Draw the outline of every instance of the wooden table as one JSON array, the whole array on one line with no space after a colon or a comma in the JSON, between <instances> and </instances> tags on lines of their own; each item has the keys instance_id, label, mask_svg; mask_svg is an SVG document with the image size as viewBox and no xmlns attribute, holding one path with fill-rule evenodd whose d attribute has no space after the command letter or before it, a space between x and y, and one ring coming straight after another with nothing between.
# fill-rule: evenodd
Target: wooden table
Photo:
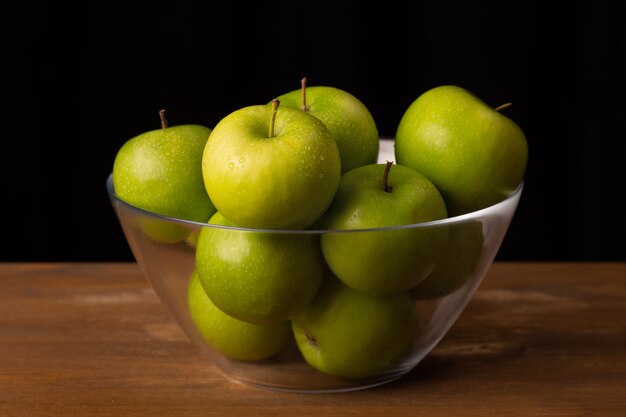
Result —
<instances>
[{"instance_id":1,"label":"wooden table","mask_svg":"<svg viewBox=\"0 0 626 417\"><path fill-rule=\"evenodd\" d=\"M339 394L303 394L268 392L239 384L224 378L186 338L161 304L136 264L76 263L0 263L0 416L246 416L527 416L626 416L626 263L496 263L461 317L437 348L410 373L401 379L373 389Z\"/></svg>"}]
</instances>

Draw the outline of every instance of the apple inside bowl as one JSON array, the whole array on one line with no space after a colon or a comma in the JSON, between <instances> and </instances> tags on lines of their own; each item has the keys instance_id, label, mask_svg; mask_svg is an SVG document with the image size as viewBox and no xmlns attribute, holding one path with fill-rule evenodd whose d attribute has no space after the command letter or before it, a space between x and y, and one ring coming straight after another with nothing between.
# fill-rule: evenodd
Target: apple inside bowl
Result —
<instances>
[{"instance_id":1,"label":"apple inside bowl","mask_svg":"<svg viewBox=\"0 0 626 417\"><path fill-rule=\"evenodd\" d=\"M116 196L111 175L106 186L113 206L134 256L157 295L189 338L226 377L262 389L304 392L336 392L363 389L393 381L415 368L446 334L465 308L491 266L505 236L521 196L523 183L505 200L478 211L440 220L391 227L351 230L285 230L238 228L219 221L208 224L166 217L133 206ZM359 242L370 242L380 250L369 271L357 273L356 279L367 282L371 275L378 274L392 282L401 274L408 275L407 283L387 291L356 288L351 281L343 278L342 266L351 271L360 271ZM322 247L323 241L350 241L354 250L329 263ZM393 160L393 139L381 139L378 162ZM157 238L172 230L184 238L172 241ZM437 241L425 257L422 246ZM403 243L396 248L390 246L395 240Z\"/></svg>"}]
</instances>

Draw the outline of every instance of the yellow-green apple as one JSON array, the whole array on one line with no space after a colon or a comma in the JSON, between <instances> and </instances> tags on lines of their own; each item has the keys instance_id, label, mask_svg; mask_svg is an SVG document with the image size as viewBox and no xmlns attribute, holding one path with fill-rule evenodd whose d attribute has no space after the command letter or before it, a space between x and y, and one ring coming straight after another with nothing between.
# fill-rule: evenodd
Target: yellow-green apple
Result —
<instances>
[{"instance_id":1,"label":"yellow-green apple","mask_svg":"<svg viewBox=\"0 0 626 417\"><path fill-rule=\"evenodd\" d=\"M248 361L265 359L278 353L292 337L290 321L266 325L253 324L238 320L226 314L214 305L204 291L201 284L196 271L194 271L191 277L188 288L188 304L191 317L198 331L205 342L216 351L231 359Z\"/></svg>"},{"instance_id":2,"label":"yellow-green apple","mask_svg":"<svg viewBox=\"0 0 626 417\"><path fill-rule=\"evenodd\" d=\"M387 162L359 167L342 175L340 185L333 203L317 224L318 229L342 231L321 234L321 244L324 257L334 274L350 287L369 294L384 295L405 291L420 283L434 268L447 242L448 234L446 226L418 227L407 227L413 224L440 220L447 217L445 204L438 190L427 178L411 168ZM382 230L366 230L382 228Z\"/></svg>"},{"instance_id":3,"label":"yellow-green apple","mask_svg":"<svg viewBox=\"0 0 626 417\"><path fill-rule=\"evenodd\" d=\"M324 124L318 119L308 113L282 106L276 100L270 105L255 105L236 110L219 121L212 131L203 153L202 168L206 190L219 212L232 223L241 227L283 229L299 229L308 227L318 219L329 206L339 184L341 164L337 144Z\"/></svg>"},{"instance_id":4,"label":"yellow-green apple","mask_svg":"<svg viewBox=\"0 0 626 417\"><path fill-rule=\"evenodd\" d=\"M229 315L243 321L258 324L265 324L281 322L287 320L306 307L315 295L327 270L319 245L319 236L313 234L262 232L232 228L232 224L218 212L209 221L209 223L230 228L211 226L203 227L198 238L196 246L196 269L205 292L216 306Z\"/></svg>"},{"instance_id":5,"label":"yellow-green apple","mask_svg":"<svg viewBox=\"0 0 626 417\"><path fill-rule=\"evenodd\" d=\"M291 320L293 331L297 345L307 363L319 371L339 377L350 379L360 379L370 377L379 372L388 370L404 358L412 345L419 322L414 302L407 291L388 296L376 296L368 295L352 289L333 277L328 277L314 300L306 309Z\"/></svg>"},{"instance_id":6,"label":"yellow-green apple","mask_svg":"<svg viewBox=\"0 0 626 417\"><path fill-rule=\"evenodd\" d=\"M515 191L523 179L527 165L528 149L525 134L513 120L501 113L503 106L494 109L479 98L465 89L454 85L445 85L430 89L419 96L406 110L399 123L395 138L395 157L397 163L416 169L426 176L438 187L445 199L450 217L484 208L503 200Z\"/></svg>"},{"instance_id":7,"label":"yellow-green apple","mask_svg":"<svg viewBox=\"0 0 626 417\"><path fill-rule=\"evenodd\" d=\"M375 121L371 113L361 100L345 90L329 86L306 86L307 79L303 78L301 82L301 89L288 92L278 97L283 106L303 110L321 120L330 130L338 145L343 173L359 166L376 163L379 149L379 135Z\"/></svg>"},{"instance_id":8,"label":"yellow-green apple","mask_svg":"<svg viewBox=\"0 0 626 417\"><path fill-rule=\"evenodd\" d=\"M481 222L462 222L449 224L449 241L442 257L428 277L411 290L412 295L418 299L432 299L442 297L452 293L463 286L471 275L475 271L483 251L484 236Z\"/></svg>"},{"instance_id":9,"label":"yellow-green apple","mask_svg":"<svg viewBox=\"0 0 626 417\"><path fill-rule=\"evenodd\" d=\"M168 126L163 109L160 113L162 125L161 129L152 130L138 135L126 141L117 152L113 167L113 182L116 195L125 201L135 206L161 215L193 221L206 222L216 210L205 189L202 176L201 163L204 148L211 130L203 125L191 124ZM142 218L141 228L147 235L160 242L172 243L184 240L190 231L186 228L154 219Z\"/></svg>"}]
</instances>

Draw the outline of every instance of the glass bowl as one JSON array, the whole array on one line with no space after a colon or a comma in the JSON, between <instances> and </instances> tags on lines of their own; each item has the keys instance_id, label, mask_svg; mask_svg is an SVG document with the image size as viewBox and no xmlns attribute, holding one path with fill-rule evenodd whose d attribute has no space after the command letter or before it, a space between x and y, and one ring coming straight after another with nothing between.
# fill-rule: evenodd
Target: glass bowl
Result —
<instances>
[{"instance_id":1,"label":"glass bowl","mask_svg":"<svg viewBox=\"0 0 626 417\"><path fill-rule=\"evenodd\" d=\"M426 223L356 231L294 230L257 230L213 225L165 217L130 205L116 196L111 174L106 183L111 202L135 258L155 292L188 337L227 378L255 387L270 390L305 392L337 392L363 389L387 383L399 378L414 368L441 340L461 314L490 268L504 238L521 197L523 182L507 199L485 209L455 217ZM229 351L223 350L213 338L227 338L231 331L226 322L218 322L213 329L208 322L199 322L189 303L203 304L206 300L192 301L190 288L204 288L191 278L196 275L197 259L206 264L205 258L215 259L211 252L219 249L205 245L200 259L200 237L211 232L231 242L250 237L284 242L303 240L317 249L322 239L342 239L380 242L381 249L399 235L416 237L415 243L425 236L446 236L446 244L440 246L425 266L413 264L414 272L425 277L419 284L399 294L383 295L358 294L343 297L361 300L352 312L333 309L333 302L317 302L316 311L326 320L325 339L307 334L302 324L315 322L315 317L300 321L300 340L296 337L297 317L304 314L295 309L294 318L273 334L281 334L281 343L254 345L254 333L239 334L236 340L226 341ZM324 264L324 276L314 297L326 292L326 299L335 301L342 298L328 296L333 287L344 286ZM310 365L299 344L307 342L320 347L331 360ZM393 159L393 140L381 139L378 163ZM415 256L407 244L399 258L383 262L383 270L394 271L393 265ZM166 230L167 235L186 236L170 242L154 237L154 230ZM259 359L232 353L233 349L249 353L259 352ZM309 256L302 258L302 271L309 266ZM252 327L276 325L255 323ZM291 297L286 296L284 302L291 302ZM395 251L387 251L392 259ZM375 265L370 269L380 271Z\"/></svg>"}]
</instances>

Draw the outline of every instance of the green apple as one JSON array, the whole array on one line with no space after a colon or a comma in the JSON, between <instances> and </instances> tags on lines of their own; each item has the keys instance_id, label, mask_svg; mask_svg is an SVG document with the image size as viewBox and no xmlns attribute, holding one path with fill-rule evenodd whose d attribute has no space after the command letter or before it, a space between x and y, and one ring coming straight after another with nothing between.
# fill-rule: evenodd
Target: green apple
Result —
<instances>
[{"instance_id":1,"label":"green apple","mask_svg":"<svg viewBox=\"0 0 626 417\"><path fill-rule=\"evenodd\" d=\"M190 233L190 230L186 227L180 224L172 223L157 217L147 216L141 215L137 217L137 223L141 231L152 240L160 243L171 244L177 243L186 240Z\"/></svg>"},{"instance_id":2,"label":"green apple","mask_svg":"<svg viewBox=\"0 0 626 417\"><path fill-rule=\"evenodd\" d=\"M286 321L269 325L257 325L238 320L228 315L215 306L203 290L197 273L194 271L191 277L188 289L188 304L191 317L198 331L205 342L215 350L228 358L247 361L264 359L276 355L292 337L290 321Z\"/></svg>"},{"instance_id":3,"label":"green apple","mask_svg":"<svg viewBox=\"0 0 626 417\"><path fill-rule=\"evenodd\" d=\"M207 192L220 213L236 226L254 228L289 229L306 228L316 221L327 209L337 189L341 173L341 164L337 145L326 126L314 116L296 109L279 107L276 99L271 105L255 105L236 110L219 121L213 130L204 150L202 162L203 177Z\"/></svg>"},{"instance_id":4,"label":"green apple","mask_svg":"<svg viewBox=\"0 0 626 417\"><path fill-rule=\"evenodd\" d=\"M447 217L446 207L441 194L429 180L415 170L389 162L385 164L372 164L360 167L343 174L335 199L316 227L325 230L341 230L342 232L326 233L321 236L321 244L324 256L329 266L336 276L352 288L372 295L386 295L407 290L421 282L433 269L447 243L447 230L444 226L436 227L399 227L392 230L357 231L361 229L386 228L440 220Z\"/></svg>"},{"instance_id":5,"label":"green apple","mask_svg":"<svg viewBox=\"0 0 626 417\"><path fill-rule=\"evenodd\" d=\"M204 187L201 168L203 151L211 130L205 126L192 124L168 126L163 109L161 115L162 128L142 133L126 141L116 154L113 167L113 181L115 192L121 199L135 206L161 215L193 221L206 222L215 211L214 207ZM158 241L172 243L184 240L190 231L181 226L166 223L157 219L142 218L140 225L147 235Z\"/></svg>"},{"instance_id":6,"label":"green apple","mask_svg":"<svg viewBox=\"0 0 626 417\"><path fill-rule=\"evenodd\" d=\"M332 86L306 86L306 78L303 77L301 89L289 92L278 97L282 106L301 109L318 118L329 128L338 145L343 173L359 166L376 163L379 149L379 135L374 118L362 101L347 91Z\"/></svg>"},{"instance_id":7,"label":"green apple","mask_svg":"<svg viewBox=\"0 0 626 417\"><path fill-rule=\"evenodd\" d=\"M499 111L505 106L493 109L479 98L461 87L450 85L444 85L429 90L419 96L407 109L400 120L395 137L395 157L397 163L414 168L429 178L440 190L446 202L449 215L453 216L481 209L504 200L517 189L523 179L527 165L528 149L525 135L518 125Z\"/></svg>"},{"instance_id":8,"label":"green apple","mask_svg":"<svg viewBox=\"0 0 626 417\"><path fill-rule=\"evenodd\" d=\"M449 241L443 256L428 277L411 290L411 294L417 299L432 299L442 297L452 293L463 286L476 268L483 252L483 245L484 239L481 222L463 222L449 225Z\"/></svg>"},{"instance_id":9,"label":"green apple","mask_svg":"<svg viewBox=\"0 0 626 417\"><path fill-rule=\"evenodd\" d=\"M190 247L195 249L197 245L197 241L199 236L200 230L194 230L189 233L185 239L185 243Z\"/></svg>"},{"instance_id":10,"label":"green apple","mask_svg":"<svg viewBox=\"0 0 626 417\"><path fill-rule=\"evenodd\" d=\"M298 347L307 363L321 372L348 379L360 379L369 377L386 370L403 359L412 345L419 323L414 301L407 291L389 296L371 296L352 289L333 277L329 277L324 283L317 296L307 308L292 319L292 328Z\"/></svg>"},{"instance_id":11,"label":"green apple","mask_svg":"<svg viewBox=\"0 0 626 417\"><path fill-rule=\"evenodd\" d=\"M275 233L218 227L204 227L199 234L196 249L196 266L203 288L216 306L231 316L244 321L257 324L275 323L287 320L306 307L315 295L327 270L319 245L319 236L312 234ZM209 223L222 226L233 226L218 212L210 219Z\"/></svg>"}]
</instances>

